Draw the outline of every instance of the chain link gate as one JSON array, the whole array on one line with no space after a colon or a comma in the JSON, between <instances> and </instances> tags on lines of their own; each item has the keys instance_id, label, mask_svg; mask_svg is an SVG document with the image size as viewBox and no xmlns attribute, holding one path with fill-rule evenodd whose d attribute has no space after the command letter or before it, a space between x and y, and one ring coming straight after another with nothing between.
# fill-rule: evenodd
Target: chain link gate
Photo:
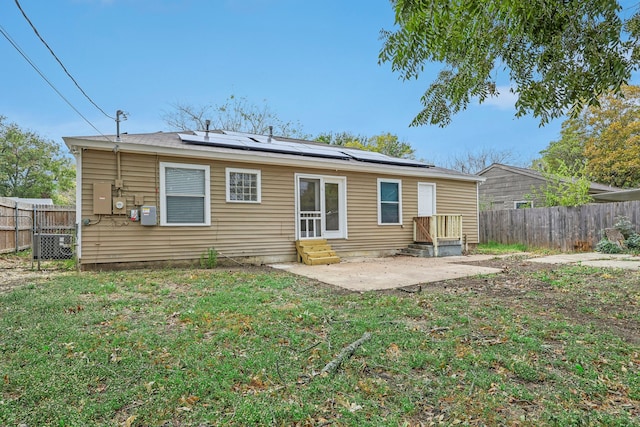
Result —
<instances>
[{"instance_id":1,"label":"chain link gate","mask_svg":"<svg viewBox=\"0 0 640 427\"><path fill-rule=\"evenodd\" d=\"M39 207L35 204L33 208L32 267L34 261L37 260L37 269L41 270L41 260L56 260L75 259L76 239L77 233L75 225L70 226L68 211L64 210L52 210L50 206Z\"/></svg>"}]
</instances>

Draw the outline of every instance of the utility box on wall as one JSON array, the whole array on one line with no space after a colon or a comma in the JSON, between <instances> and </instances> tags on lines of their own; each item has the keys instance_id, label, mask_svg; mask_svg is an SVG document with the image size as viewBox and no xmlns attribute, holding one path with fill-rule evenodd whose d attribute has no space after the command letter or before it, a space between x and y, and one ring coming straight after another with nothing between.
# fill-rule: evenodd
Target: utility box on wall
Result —
<instances>
[{"instance_id":1,"label":"utility box on wall","mask_svg":"<svg viewBox=\"0 0 640 427\"><path fill-rule=\"evenodd\" d=\"M99 183L95 182L93 185L93 213L96 215L110 215L112 210L112 191L110 183Z\"/></svg>"},{"instance_id":2,"label":"utility box on wall","mask_svg":"<svg viewBox=\"0 0 640 427\"><path fill-rule=\"evenodd\" d=\"M123 197L114 197L113 200L113 214L126 214L126 199Z\"/></svg>"},{"instance_id":3,"label":"utility box on wall","mask_svg":"<svg viewBox=\"0 0 640 427\"><path fill-rule=\"evenodd\" d=\"M157 225L156 206L142 206L140 212L140 221L141 225L146 226L153 226Z\"/></svg>"}]
</instances>

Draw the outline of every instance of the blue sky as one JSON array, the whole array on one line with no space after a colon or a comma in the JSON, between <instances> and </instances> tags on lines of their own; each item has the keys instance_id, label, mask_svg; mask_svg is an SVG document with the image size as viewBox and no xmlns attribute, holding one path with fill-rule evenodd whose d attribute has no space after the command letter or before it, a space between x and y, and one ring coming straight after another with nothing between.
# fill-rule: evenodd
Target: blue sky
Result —
<instances>
[{"instance_id":1,"label":"blue sky","mask_svg":"<svg viewBox=\"0 0 640 427\"><path fill-rule=\"evenodd\" d=\"M419 98L439 69L437 65L427 68L420 80L403 83L388 65L377 64L380 29L392 29L394 13L388 0L54 0L23 0L19 2L38 30L89 96L111 116L120 108L129 113L129 119L121 125L121 131L132 133L170 130L161 118L177 102L194 105L219 104L232 94L260 105L264 102L283 120L300 122L305 132L312 135L330 131L372 135L388 131L413 145L419 158L443 164L452 156L479 149L511 150L524 163L559 137L560 119L541 129L534 118L514 118L513 97L507 95L481 105L474 105L456 117L448 128L408 126L420 109ZM19 125L61 143L61 136L94 135L98 133L56 94L6 40L0 36L0 114ZM0 1L0 24L50 81L102 134L115 134L115 125L83 97L30 28L12 0Z\"/></svg>"}]
</instances>

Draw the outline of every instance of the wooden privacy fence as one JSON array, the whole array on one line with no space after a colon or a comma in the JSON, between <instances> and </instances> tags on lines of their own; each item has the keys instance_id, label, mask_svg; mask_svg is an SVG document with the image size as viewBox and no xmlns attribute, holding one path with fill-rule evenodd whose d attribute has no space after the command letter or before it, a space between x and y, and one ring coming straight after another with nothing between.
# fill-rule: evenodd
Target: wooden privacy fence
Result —
<instances>
[{"instance_id":1,"label":"wooden privacy fence","mask_svg":"<svg viewBox=\"0 0 640 427\"><path fill-rule=\"evenodd\" d=\"M479 215L479 221L480 243L486 243L490 241L506 244L524 244L528 246L555 249L563 251L586 250L592 250L601 238L601 230L614 226L617 216L625 216L636 226L640 225L640 201L629 201L612 203L590 204L577 207L560 207L482 211Z\"/></svg>"},{"instance_id":2,"label":"wooden privacy fence","mask_svg":"<svg viewBox=\"0 0 640 427\"><path fill-rule=\"evenodd\" d=\"M34 232L58 234L59 233L74 234L75 226L75 207L71 206L37 205L17 202L7 198L0 197L0 253L16 252L30 248L32 244L32 236Z\"/></svg>"}]
</instances>

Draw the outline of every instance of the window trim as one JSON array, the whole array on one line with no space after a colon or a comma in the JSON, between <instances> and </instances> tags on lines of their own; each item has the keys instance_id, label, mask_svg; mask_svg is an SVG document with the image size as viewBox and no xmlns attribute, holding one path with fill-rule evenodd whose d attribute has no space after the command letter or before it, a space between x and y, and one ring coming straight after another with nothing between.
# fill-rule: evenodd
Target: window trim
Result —
<instances>
[{"instance_id":1,"label":"window trim","mask_svg":"<svg viewBox=\"0 0 640 427\"><path fill-rule=\"evenodd\" d=\"M534 207L534 203L533 200L516 200L518 201L514 201L514 209L527 209L532 208ZM522 205L529 204L529 206L521 207L517 206L520 204L524 204Z\"/></svg>"},{"instance_id":2,"label":"window trim","mask_svg":"<svg viewBox=\"0 0 640 427\"><path fill-rule=\"evenodd\" d=\"M226 203L240 203L261 204L261 170L257 169L231 168L227 167L225 171L225 183ZM257 177L257 200L231 200L230 183L230 173L236 173L255 174Z\"/></svg>"},{"instance_id":3,"label":"window trim","mask_svg":"<svg viewBox=\"0 0 640 427\"><path fill-rule=\"evenodd\" d=\"M159 162L160 172L160 185L159 192L161 208L160 221L160 226L180 227L187 226L211 226L211 205L210 182L210 167L209 165L166 162ZM166 168L195 169L204 171L205 188L204 191L204 223L171 223L167 222L167 207L166 198L167 196L165 187L166 181Z\"/></svg>"},{"instance_id":4,"label":"window trim","mask_svg":"<svg viewBox=\"0 0 640 427\"><path fill-rule=\"evenodd\" d=\"M402 206L402 179L382 178L377 178L377 199L378 221L378 225L384 226L389 225L403 225ZM382 203L394 203L396 202L381 201L381 183L393 183L398 184L398 216L399 222L395 223L382 222Z\"/></svg>"}]
</instances>

